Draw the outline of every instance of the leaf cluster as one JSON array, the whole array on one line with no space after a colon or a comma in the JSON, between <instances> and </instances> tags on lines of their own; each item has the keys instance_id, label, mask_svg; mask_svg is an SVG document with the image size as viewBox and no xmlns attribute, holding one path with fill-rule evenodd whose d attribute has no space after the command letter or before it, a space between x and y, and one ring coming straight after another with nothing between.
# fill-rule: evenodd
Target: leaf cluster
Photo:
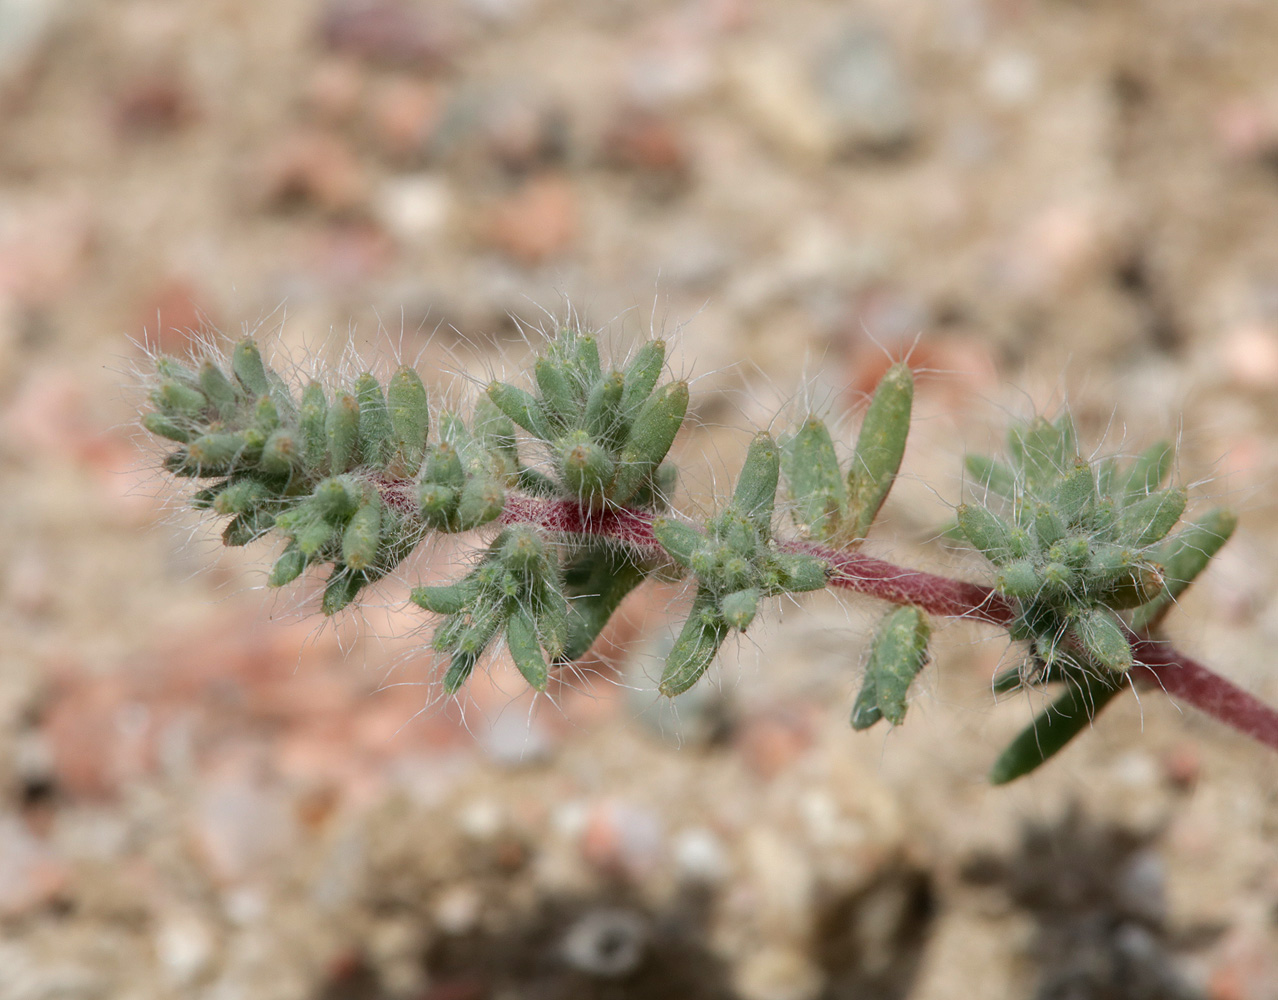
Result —
<instances>
[{"instance_id":1,"label":"leaf cluster","mask_svg":"<svg viewBox=\"0 0 1278 1000\"><path fill-rule=\"evenodd\" d=\"M670 511L677 471L667 457L689 409L688 383L665 380L666 344L649 340L619 367L606 367L594 337L568 326L548 340L525 385L492 381L470 413L434 412L419 373L403 365L384 382L369 372L337 387L312 380L298 391L267 365L251 338L236 344L228 360L159 358L144 427L171 446L163 464L172 475L202 481L193 505L229 519L222 540L236 546L273 534L283 543L268 579L274 587L292 582L311 566L330 566L320 608L334 615L432 535L487 530L468 571L452 582L415 588L410 600L438 618L431 647L448 660L443 689L455 693L496 643L502 643L531 688L545 690L555 666L584 656L628 593L655 572L688 576L696 594L662 673L660 691L675 697L702 678L727 638L750 628L764 600L840 585L898 476L910 428L914 383L908 366L893 365L875 390L846 465L826 423L812 416L778 439L759 433L749 448L730 500L698 524ZM1130 461L1080 456L1073 422L1065 416L1014 425L1003 458L966 457L978 498L959 507L952 534L970 543L989 562L997 590L1012 609L1008 632L1028 645L1027 665L994 678L996 693L1031 684L1063 684L1064 690L997 760L991 778L1002 782L1029 772L1066 744L1123 688L1134 661L1133 642L1148 635L1234 530L1233 515L1216 509L1173 534L1186 506L1185 490L1168 486L1174 451L1162 441ZM854 729L904 721L911 684L929 661L930 621L910 603L890 610L878 624L851 719ZM778 495L799 538L778 537ZM613 528L619 517L643 528L637 536ZM884 591L893 601L929 601ZM530 516L537 504L555 517Z\"/></svg>"},{"instance_id":2,"label":"leaf cluster","mask_svg":"<svg viewBox=\"0 0 1278 1000\"><path fill-rule=\"evenodd\" d=\"M959 506L956 530L996 568L996 589L1016 603L1011 636L1029 643L1028 669L1009 671L994 680L998 693L1030 683L1063 683L1066 688L995 764L994 780L1009 781L1042 763L1089 723L1124 685L1124 675L1133 665L1132 639L1158 624L1165 612L1225 542L1235 526L1232 513L1217 509L1173 535L1188 500L1184 488L1166 486L1175 456L1170 443L1159 441L1125 464L1113 455L1087 460L1079 455L1073 421L1065 414L1052 423L1042 417L1011 427L1004 461L970 454L965 462L986 500Z\"/></svg>"}]
</instances>

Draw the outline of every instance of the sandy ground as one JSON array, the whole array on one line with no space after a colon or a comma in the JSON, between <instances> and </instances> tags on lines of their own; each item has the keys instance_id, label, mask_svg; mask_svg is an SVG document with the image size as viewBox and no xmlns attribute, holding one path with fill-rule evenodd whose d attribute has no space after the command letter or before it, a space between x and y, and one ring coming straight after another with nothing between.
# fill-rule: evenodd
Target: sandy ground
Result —
<instances>
[{"instance_id":1,"label":"sandy ground","mask_svg":"<svg viewBox=\"0 0 1278 1000\"><path fill-rule=\"evenodd\" d=\"M181 354L200 336L255 331L281 359L336 361L350 342L371 358L413 357L439 397L465 398L469 377L521 369L527 329L574 312L619 353L654 329L676 342L675 371L693 374L695 427L680 440L686 510L708 505L755 429L817 409L849 427L888 360L908 354L919 378L916 425L900 481L868 550L912 564L975 576L980 566L931 542L962 495L961 453L997 444L1008 416L1071 407L1087 440L1130 451L1161 435L1179 440L1178 477L1199 505L1227 502L1241 513L1241 531L1168 624L1176 639L1248 689L1275 702L1278 392L1278 6L1259 0L1100 3L1085 0L817 3L506 0L174 3L0 0L0 1000L203 998L210 1000L473 1000L511 998L1278 998L1278 762L1264 750L1150 691L1112 707L1079 743L1028 781L991 790L983 772L1039 702L1020 695L992 704L988 678L1018 652L976 626L943 627L903 728L853 734L846 724L876 606L819 598L771 615L674 712L654 694L652 675L684 598L678 586L640 592L589 669L534 705L500 662L456 704L438 704L422 615L403 606L408 587L446 571L457 552L433 548L380 588L361 613L318 627L314 588L268 593L265 552L226 552L156 473L156 454L138 430L140 342Z\"/></svg>"}]
</instances>

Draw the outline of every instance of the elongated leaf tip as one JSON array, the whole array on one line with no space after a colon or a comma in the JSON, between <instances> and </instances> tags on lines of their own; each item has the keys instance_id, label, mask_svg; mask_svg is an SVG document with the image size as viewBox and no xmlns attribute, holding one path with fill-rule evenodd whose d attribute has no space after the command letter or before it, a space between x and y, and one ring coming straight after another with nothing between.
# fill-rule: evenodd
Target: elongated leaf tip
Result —
<instances>
[{"instance_id":1,"label":"elongated leaf tip","mask_svg":"<svg viewBox=\"0 0 1278 1000\"><path fill-rule=\"evenodd\" d=\"M1091 725L1095 718L1122 688L1093 682L1086 690L1073 683L1032 721L997 758L989 773L989 781L995 785L1006 784L1035 770L1065 747L1074 737Z\"/></svg>"},{"instance_id":2,"label":"elongated leaf tip","mask_svg":"<svg viewBox=\"0 0 1278 1000\"><path fill-rule=\"evenodd\" d=\"M695 684L709 667L729 631L729 627L719 614L713 594L703 588L698 591L689 615L668 657L659 687L660 692L670 698L687 690Z\"/></svg>"},{"instance_id":3,"label":"elongated leaf tip","mask_svg":"<svg viewBox=\"0 0 1278 1000\"><path fill-rule=\"evenodd\" d=\"M864 538L887 497L899 470L910 428L913 394L913 375L905 364L899 363L891 367L877 387L862 425L848 478L849 521L846 542Z\"/></svg>"}]
</instances>

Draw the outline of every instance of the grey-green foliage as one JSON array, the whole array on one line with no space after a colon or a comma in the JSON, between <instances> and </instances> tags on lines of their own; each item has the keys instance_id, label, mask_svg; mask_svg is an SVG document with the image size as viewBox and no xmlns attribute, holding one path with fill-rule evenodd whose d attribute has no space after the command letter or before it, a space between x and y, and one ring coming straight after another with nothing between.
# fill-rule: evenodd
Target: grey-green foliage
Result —
<instances>
[{"instance_id":1,"label":"grey-green foliage","mask_svg":"<svg viewBox=\"0 0 1278 1000\"><path fill-rule=\"evenodd\" d=\"M318 563L332 565L321 606L329 615L350 604L363 586L388 572L431 532L465 532L499 520L515 495L572 502L579 523L622 507L655 518L652 529L670 562L581 528L551 533L524 523L504 526L461 580L413 590L412 601L441 617L432 645L450 660L444 687L454 691L493 644L501 639L532 687L545 687L551 666L583 657L628 593L661 566L687 573L696 581L696 596L663 675L661 691L677 695L701 677L730 633L747 630L765 599L826 586L828 564L773 538L774 509L784 466L790 505L811 538L846 546L863 538L895 479L908 434L913 381L905 365L894 366L875 393L846 472L824 425L812 420L781 446L764 433L752 442L730 503L699 526L666 516L675 470L666 457L688 411L688 383L662 380L667 349L660 339L645 343L619 368L606 367L593 337L569 326L550 338L523 385L493 381L470 415L447 411L432 416L425 388L415 370L403 366L384 384L369 372L333 389L312 381L295 397L249 339L235 345L229 366L207 358L196 372L170 359L158 359L153 411L144 418L146 428L176 444L165 465L174 473L212 481L194 497L197 506L232 518L223 539L238 545L272 533L286 542L268 578L274 587L287 584ZM908 679L895 695L887 716L900 721Z\"/></svg>"},{"instance_id":2,"label":"grey-green foliage","mask_svg":"<svg viewBox=\"0 0 1278 1000\"><path fill-rule=\"evenodd\" d=\"M561 658L567 638L569 612L554 554L538 531L526 525L506 526L488 548L480 564L459 581L442 586L418 587L410 598L421 607L444 617L433 638L434 649L449 656L450 664L444 680L445 691L453 694L466 680L479 659L497 636L503 632L515 663L531 687L543 691L549 677L547 659Z\"/></svg>"},{"instance_id":3,"label":"grey-green foliage","mask_svg":"<svg viewBox=\"0 0 1278 1000\"><path fill-rule=\"evenodd\" d=\"M1123 674L1133 665L1132 632L1150 629L1220 547L1233 529L1233 515L1218 510L1172 536L1187 503L1184 489L1164 486L1171 473L1174 454L1168 442L1158 442L1126 464L1110 457L1087 461L1079 455L1073 422L1067 414L1052 422L1040 417L1010 429L1006 460L969 455L966 464L976 483L976 499L957 508L957 531L994 566L996 587L1016 608L1011 635L1030 644L1029 669L1010 671L995 679L995 691L1011 690L1027 682L1066 684L1066 689L1002 755L991 776L1004 782L1030 771L1066 744L1123 685Z\"/></svg>"},{"instance_id":4,"label":"grey-green foliage","mask_svg":"<svg viewBox=\"0 0 1278 1000\"><path fill-rule=\"evenodd\" d=\"M477 407L477 426L488 430L491 446L503 456L515 487L534 496L574 501L586 518L617 507L646 512L665 511L674 483L674 467L664 461L684 420L688 404L688 385L681 380L660 384L666 358L664 341L645 342L622 369L605 369L595 338L571 327L561 328L534 365L532 383L527 388L500 381L492 382ZM512 658L535 687L543 687L547 679L531 652L535 643L549 664L573 661L586 654L625 596L657 568L656 561L619 544L581 534L564 533L546 555L544 586L535 592L525 589L501 602L481 596L492 589L481 587L467 615L479 608L481 621L464 634L469 645L486 636L486 643L503 633ZM472 577L509 579L504 549L492 550ZM463 662L473 654L451 641L457 619L452 618L437 633L436 648L450 653L454 662ZM445 495L428 473L421 506L446 519ZM528 434L530 462L523 461L516 426ZM428 608L429 588L414 592L414 600ZM452 671L445 680L460 683L466 671Z\"/></svg>"},{"instance_id":5,"label":"grey-green foliage","mask_svg":"<svg viewBox=\"0 0 1278 1000\"><path fill-rule=\"evenodd\" d=\"M603 370L595 338L565 327L534 366L535 392L497 380L487 386L488 399L503 415L529 433L540 444L543 455L542 469L523 467L524 482L531 490L575 499L592 511L610 506L663 507L669 483L661 466L687 413L688 383L678 380L657 386L665 361L665 343L659 339L644 343L624 370Z\"/></svg>"},{"instance_id":6,"label":"grey-green foliage","mask_svg":"<svg viewBox=\"0 0 1278 1000\"><path fill-rule=\"evenodd\" d=\"M165 469L201 482L192 505L229 519L222 540L239 546L271 534L283 542L268 582L285 586L314 565L331 566L320 605L330 615L351 604L364 586L391 571L429 534L465 532L493 524L469 571L453 582L414 589L411 600L439 618L431 645L448 660L444 689L455 692L494 645L502 643L532 688L545 690L555 665L584 657L629 592L657 571L686 575L696 585L692 605L667 661L659 688L673 697L698 682L730 635L748 630L766 599L823 588L860 558L848 552L864 541L899 472L910 426L914 381L905 364L893 365L875 391L848 462L825 423L812 417L779 441L760 433L751 444L730 501L698 524L669 514L676 473L667 456L689 408L687 382L662 380L667 354L662 340L645 342L623 366L607 367L592 336L566 327L550 339L521 385L493 381L471 412L432 412L422 378L401 366L385 384L369 372L339 387L312 381L296 393L264 360L251 338L236 344L228 361L159 359L144 428L170 444ZM991 777L1003 782L1028 772L1062 747L1126 686L1135 637L1151 631L1233 531L1233 515L1217 509L1173 534L1187 502L1184 490L1165 487L1174 461L1171 446L1161 442L1130 461L1081 458L1068 416L1013 426L1005 458L967 457L973 499L959 508L953 531L985 556L1013 616L1009 632L1030 646L1026 666L993 679L996 693L1033 683L1065 687L997 761ZM910 686L928 661L929 621L914 607L889 612L875 634L851 721L856 729L904 720ZM778 492L802 538L787 542L774 536ZM626 518L652 532L627 544Z\"/></svg>"},{"instance_id":7,"label":"grey-green foliage","mask_svg":"<svg viewBox=\"0 0 1278 1000\"><path fill-rule=\"evenodd\" d=\"M754 619L760 598L819 589L826 585L828 565L812 555L782 551L772 539L772 522L780 469L779 448L768 434L759 434L750 445L731 503L699 529L673 518L658 518L653 524L654 534L673 560L696 576L697 593L689 616L670 653L659 687L663 693L674 696L688 689L702 676L731 630L745 631Z\"/></svg>"},{"instance_id":8,"label":"grey-green foliage","mask_svg":"<svg viewBox=\"0 0 1278 1000\"><path fill-rule=\"evenodd\" d=\"M830 432L821 419L809 418L796 432L782 440L782 467L790 492L794 522L806 537L841 547L860 541L868 533L898 474L909 432L914 388L912 373L904 363L892 365L877 387L863 421L855 449L846 473L842 470Z\"/></svg>"},{"instance_id":9,"label":"grey-green foliage","mask_svg":"<svg viewBox=\"0 0 1278 1000\"><path fill-rule=\"evenodd\" d=\"M807 538L841 549L859 543L870 529L897 476L908 436L914 384L909 367L898 363L887 372L872 397L847 472L841 468L833 438L824 422L812 417L779 445L767 434L757 435L749 450L730 504L699 528L670 517L653 522L654 534L675 562L693 574L698 586L691 612L671 651L661 681L661 691L673 696L687 689L703 675L724 641L734 630L744 632L754 619L762 598L819 589L827 585L830 568L826 561L795 546L780 546L773 536L774 507L780 482L784 478L793 519ZM915 618L913 668L906 678L904 666L884 682L886 714L894 723L903 720L908 684L926 660L927 624L915 609L901 609ZM873 666L866 683L873 685Z\"/></svg>"},{"instance_id":10,"label":"grey-green foliage","mask_svg":"<svg viewBox=\"0 0 1278 1000\"><path fill-rule=\"evenodd\" d=\"M285 542L268 578L273 587L295 581L310 565L332 565L320 606L327 615L346 608L364 586L389 572L431 532L466 532L497 521L516 492L574 501L587 513L620 506L651 513L664 510L674 484L673 467L664 461L687 411L688 389L684 381L660 382L665 365L665 343L648 341L621 370L605 370L593 337L565 327L548 344L535 366L531 390L495 381L468 416L444 410L433 421L426 389L415 370L401 366L385 384L369 372L331 391L313 380L295 397L249 338L235 345L228 364L206 357L195 370L169 357L156 359L157 378L143 427L175 446L164 461L171 474L209 481L193 498L194 506L232 518L222 537L227 544L241 545L273 533ZM510 525L486 548L476 568L455 583L413 591L414 602L443 616L432 645L450 659L444 687L455 691L496 638L504 638L511 657L534 688L545 688L550 664L584 656L625 595L655 570L657 561L616 543L579 534L556 537L526 525ZM521 443L518 427L535 439Z\"/></svg>"},{"instance_id":11,"label":"grey-green foliage","mask_svg":"<svg viewBox=\"0 0 1278 1000\"><path fill-rule=\"evenodd\" d=\"M909 433L914 389L913 375L907 365L899 363L890 368L877 387L864 417L852 457L844 472L831 434L823 420L808 418L795 433L783 439L781 467L788 487L792 518L805 537L840 548L856 546L865 538L898 475ZM866 729L885 717L894 726L904 721L909 685L928 660L929 625L921 610L905 607L890 612L874 636L865 677L851 715L854 729Z\"/></svg>"},{"instance_id":12,"label":"grey-green foliage","mask_svg":"<svg viewBox=\"0 0 1278 1000\"><path fill-rule=\"evenodd\" d=\"M854 729L863 731L885 717L893 726L904 722L909 686L928 661L927 646L930 634L930 625L921 610L911 607L899 607L888 613L875 633L865 677L852 711L851 722Z\"/></svg>"},{"instance_id":13,"label":"grey-green foliage","mask_svg":"<svg viewBox=\"0 0 1278 1000\"><path fill-rule=\"evenodd\" d=\"M157 382L150 396L155 409L143 417L144 428L176 445L164 460L166 469L176 475L210 482L192 498L195 505L232 518L222 537L227 545L243 545L272 533L286 542L268 578L273 587L288 584L314 563L332 566L320 606L327 615L346 607L365 585L387 574L416 546L428 526L457 531L495 518L517 470L501 453L491 426L466 450L466 462L453 465L442 459L467 432L450 425L451 439L429 445L430 415L426 390L417 372L401 366L384 387L372 373L364 373L348 388L328 393L319 382L310 382L296 398L283 379L265 363L256 344L248 338L235 345L228 366L207 357L195 369L169 358L156 359ZM416 484L425 466L437 468L442 464L453 474L448 482L458 498L434 524L421 513L414 488L384 489L389 477Z\"/></svg>"}]
</instances>

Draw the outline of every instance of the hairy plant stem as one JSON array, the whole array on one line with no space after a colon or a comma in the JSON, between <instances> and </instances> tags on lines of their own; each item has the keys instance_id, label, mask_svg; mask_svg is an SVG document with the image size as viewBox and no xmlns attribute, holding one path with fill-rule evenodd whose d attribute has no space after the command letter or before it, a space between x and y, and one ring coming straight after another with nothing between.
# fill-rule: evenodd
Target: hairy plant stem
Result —
<instances>
[{"instance_id":1,"label":"hairy plant stem","mask_svg":"<svg viewBox=\"0 0 1278 1000\"><path fill-rule=\"evenodd\" d=\"M813 542L781 541L780 548L824 559L831 566L830 585L901 605L912 605L939 617L974 620L1005 627L1014 622L1015 608L1009 600L989 587L902 567L852 551L831 549ZM1159 689L1278 751L1278 712L1164 640L1132 633L1133 679L1145 686ZM624 508L592 511L570 501L511 495L500 520L504 524L528 524L555 534L596 536L630 547L638 556L664 561L667 557L652 530L652 515ZM382 482L382 492L399 498L403 483Z\"/></svg>"}]
</instances>

